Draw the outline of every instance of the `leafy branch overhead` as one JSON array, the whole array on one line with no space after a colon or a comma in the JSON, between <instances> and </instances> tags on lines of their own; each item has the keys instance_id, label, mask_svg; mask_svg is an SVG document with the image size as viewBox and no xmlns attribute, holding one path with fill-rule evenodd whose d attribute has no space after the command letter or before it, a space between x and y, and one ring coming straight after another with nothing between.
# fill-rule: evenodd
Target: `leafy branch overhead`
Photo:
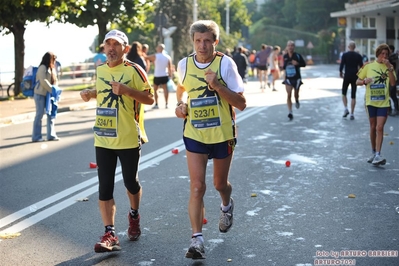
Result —
<instances>
[{"instance_id":1,"label":"leafy branch overhead","mask_svg":"<svg viewBox=\"0 0 399 266\"><path fill-rule=\"evenodd\" d=\"M128 33L136 29L143 29L151 27L146 21L146 14L153 13L155 0L149 0L145 1L137 0L132 0L128 1L122 0L112 0L105 1L88 0L84 1L67 1L62 4L55 14L55 20L64 23L68 22L76 25L79 27L86 27L90 25L98 25L99 33L98 39L101 40L105 37L106 32L115 25L123 29Z\"/></svg>"}]
</instances>

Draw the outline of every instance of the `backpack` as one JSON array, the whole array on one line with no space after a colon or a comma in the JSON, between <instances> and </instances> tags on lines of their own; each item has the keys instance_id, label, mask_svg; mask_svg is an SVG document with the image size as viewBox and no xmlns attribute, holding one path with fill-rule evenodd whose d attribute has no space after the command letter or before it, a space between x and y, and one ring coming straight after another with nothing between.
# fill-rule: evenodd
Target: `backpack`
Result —
<instances>
[{"instance_id":1,"label":"backpack","mask_svg":"<svg viewBox=\"0 0 399 266\"><path fill-rule=\"evenodd\" d=\"M252 64L255 63L255 54L250 54L249 58L249 62Z\"/></svg>"},{"instance_id":2,"label":"backpack","mask_svg":"<svg viewBox=\"0 0 399 266\"><path fill-rule=\"evenodd\" d=\"M33 97L34 93L34 89L36 86L38 82L36 80L36 75L38 68L39 67L36 67L30 66L25 72L20 86L22 94L27 97Z\"/></svg>"}]
</instances>

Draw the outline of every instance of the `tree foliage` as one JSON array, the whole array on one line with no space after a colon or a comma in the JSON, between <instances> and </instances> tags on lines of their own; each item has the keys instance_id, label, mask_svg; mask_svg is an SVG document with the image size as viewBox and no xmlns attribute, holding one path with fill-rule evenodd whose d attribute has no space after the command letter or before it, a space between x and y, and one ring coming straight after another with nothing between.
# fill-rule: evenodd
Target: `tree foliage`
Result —
<instances>
[{"instance_id":1,"label":"tree foliage","mask_svg":"<svg viewBox=\"0 0 399 266\"><path fill-rule=\"evenodd\" d=\"M290 0L284 0L283 5L281 0L270 0L261 5L260 12L262 14L266 17L271 19L273 25L285 27L316 33L323 29L327 29L335 24L335 19L330 18L330 13L336 11L344 9L344 5L348 0L298 0L294 1Z\"/></svg>"},{"instance_id":2,"label":"tree foliage","mask_svg":"<svg viewBox=\"0 0 399 266\"><path fill-rule=\"evenodd\" d=\"M177 31L172 35L174 46L175 63L181 58L192 52L193 47L189 34L189 28L193 21L193 0L70 0L66 1L58 0L2 0L0 22L0 32L4 34L14 34L15 52L15 70L16 88L19 92L19 84L22 78L24 62L24 33L28 22L41 21L49 23L53 21L68 22L81 27L86 27L90 25L97 25L99 30L98 40L103 40L107 31L112 28L118 28L126 32L131 40L143 40L147 42L152 42L154 48L158 42L163 42L161 31L163 27L177 26ZM223 51L227 48L232 48L238 44L246 44L256 48L262 43L284 46L285 40L294 38L308 40L319 44L320 51L328 50L334 42L332 37L337 29L335 19L330 18L330 13L338 10L342 10L347 0L271 0L267 1L259 7L256 0L197 0L197 19L213 19L221 28L221 41L217 49ZM226 5L229 1L229 34L226 34ZM250 27L250 39L244 39L242 34L246 27ZM318 40L313 36L318 35Z\"/></svg>"},{"instance_id":3,"label":"tree foliage","mask_svg":"<svg viewBox=\"0 0 399 266\"><path fill-rule=\"evenodd\" d=\"M24 35L26 28L28 22L35 21L49 22L49 19L57 7L61 5L62 0L32 0L28 1L8 0L2 0L2 4L0 6L0 33L7 34L13 34L14 38L14 52L15 64L14 68L15 74L15 95L20 94L20 84L22 80L24 69L24 64L25 46Z\"/></svg>"},{"instance_id":4,"label":"tree foliage","mask_svg":"<svg viewBox=\"0 0 399 266\"><path fill-rule=\"evenodd\" d=\"M296 40L304 40L306 45L310 40L315 47L314 51L322 54L324 58L329 58L333 45L335 36L338 36L337 32L336 19L330 17L330 13L339 10L343 10L347 0L325 0L321 1L317 0L283 0L270 0L262 4L259 12L264 15L264 18L260 19L255 23L256 27L252 27L249 43L258 47L258 43L265 43L273 45L279 45L285 48L285 41L289 39ZM304 48L297 48L305 52L311 52ZM260 17L256 13L254 17ZM284 30L278 27L284 27Z\"/></svg>"},{"instance_id":5,"label":"tree foliage","mask_svg":"<svg viewBox=\"0 0 399 266\"><path fill-rule=\"evenodd\" d=\"M197 0L197 20L203 20L212 19L219 25L221 32L221 42L216 49L223 51L227 48L233 48L241 38L242 26L249 26L251 23L250 16L245 5L245 1L241 0L230 0L229 35L226 34L226 0ZM189 35L189 26L193 23L194 1L180 0L164 0L159 2L156 9L155 23L158 25L159 15L166 16L163 27L177 26L177 30L172 36L173 41L174 59L175 64L179 60L193 51L193 45ZM161 43L160 28L156 28L152 33ZM255 0L249 0L253 2Z\"/></svg>"},{"instance_id":6,"label":"tree foliage","mask_svg":"<svg viewBox=\"0 0 399 266\"><path fill-rule=\"evenodd\" d=\"M160 2L156 9L156 13L155 22L157 26L151 35L155 35L158 43L162 43L164 42L161 31L162 31L162 28L168 28L172 26L176 26L176 31L172 35L174 56L173 61L176 64L182 58L186 56L192 52L193 48L192 42L189 35L189 28L193 21L193 1L179 0L165 0ZM163 16L164 20L160 20Z\"/></svg>"},{"instance_id":7,"label":"tree foliage","mask_svg":"<svg viewBox=\"0 0 399 266\"><path fill-rule=\"evenodd\" d=\"M140 0L81 0L71 0L65 2L57 11L55 18L56 20L64 23L67 22L77 25L79 27L86 27L90 25L97 25L99 30L98 40L103 40L106 33L109 29L108 27L118 27L129 33L135 29L144 28L150 28L151 25L145 23L147 14L151 13L154 9L155 0L148 0L144 1Z\"/></svg>"}]
</instances>

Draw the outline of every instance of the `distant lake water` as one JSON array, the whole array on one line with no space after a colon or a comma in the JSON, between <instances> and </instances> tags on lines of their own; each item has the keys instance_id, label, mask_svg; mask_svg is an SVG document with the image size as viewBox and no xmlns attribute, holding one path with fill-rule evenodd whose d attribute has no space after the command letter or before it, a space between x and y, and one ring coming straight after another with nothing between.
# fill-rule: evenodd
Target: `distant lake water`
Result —
<instances>
[{"instance_id":1,"label":"distant lake water","mask_svg":"<svg viewBox=\"0 0 399 266\"><path fill-rule=\"evenodd\" d=\"M79 63L93 57L94 53L90 49L96 47L96 37L98 33L98 26L90 26L86 28L80 28L71 24L54 23L48 27L43 23L33 22L28 24L24 35L25 43L25 54L24 67L35 66L39 65L44 54L48 51L52 51L57 55L57 59L61 63L62 67L69 66L73 63ZM14 36L10 34L8 35L0 35L0 84L9 84L14 78Z\"/></svg>"}]
</instances>

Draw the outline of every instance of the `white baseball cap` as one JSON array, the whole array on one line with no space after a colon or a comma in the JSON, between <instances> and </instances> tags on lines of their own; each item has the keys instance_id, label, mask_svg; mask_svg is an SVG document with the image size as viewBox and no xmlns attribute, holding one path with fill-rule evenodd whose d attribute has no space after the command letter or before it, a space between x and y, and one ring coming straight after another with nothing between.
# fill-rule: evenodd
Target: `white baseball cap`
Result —
<instances>
[{"instance_id":1,"label":"white baseball cap","mask_svg":"<svg viewBox=\"0 0 399 266\"><path fill-rule=\"evenodd\" d=\"M129 43L126 34L121 31L117 30L112 30L107 33L103 42L105 43L108 39L112 39L116 40L120 43L124 45L127 45Z\"/></svg>"}]
</instances>

